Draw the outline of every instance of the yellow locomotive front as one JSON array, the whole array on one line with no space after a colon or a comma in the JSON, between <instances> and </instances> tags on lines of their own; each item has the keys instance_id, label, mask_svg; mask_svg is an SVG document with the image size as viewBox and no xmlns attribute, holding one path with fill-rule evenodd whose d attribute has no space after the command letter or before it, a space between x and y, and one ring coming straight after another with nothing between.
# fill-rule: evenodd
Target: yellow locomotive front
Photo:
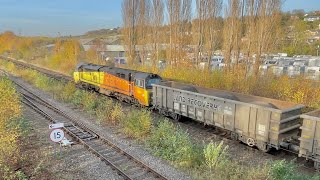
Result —
<instances>
[{"instance_id":1,"label":"yellow locomotive front","mask_svg":"<svg viewBox=\"0 0 320 180\"><path fill-rule=\"evenodd\" d=\"M157 84L161 81L161 77L155 74L145 73L140 73L142 74L137 73L135 77L133 93L135 98L139 101L139 103L145 106L149 106L151 105L152 91L152 84Z\"/></svg>"}]
</instances>

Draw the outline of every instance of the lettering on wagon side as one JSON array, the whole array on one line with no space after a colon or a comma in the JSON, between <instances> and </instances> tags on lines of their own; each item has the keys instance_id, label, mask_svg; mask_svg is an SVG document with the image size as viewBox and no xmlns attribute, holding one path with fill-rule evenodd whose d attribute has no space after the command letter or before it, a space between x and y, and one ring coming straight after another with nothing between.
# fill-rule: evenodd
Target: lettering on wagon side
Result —
<instances>
[{"instance_id":1,"label":"lettering on wagon side","mask_svg":"<svg viewBox=\"0 0 320 180\"><path fill-rule=\"evenodd\" d=\"M193 106L195 107L209 109L207 110L220 111L221 113L221 105L217 104L211 102L198 99L189 97L186 97L182 95L178 94L179 95L174 95L174 97L173 101L176 102L182 103Z\"/></svg>"}]
</instances>

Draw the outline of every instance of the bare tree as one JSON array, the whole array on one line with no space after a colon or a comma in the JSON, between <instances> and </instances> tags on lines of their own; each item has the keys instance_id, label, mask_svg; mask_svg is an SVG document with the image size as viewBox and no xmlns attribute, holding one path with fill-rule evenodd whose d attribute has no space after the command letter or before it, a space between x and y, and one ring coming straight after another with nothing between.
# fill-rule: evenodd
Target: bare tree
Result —
<instances>
[{"instance_id":1,"label":"bare tree","mask_svg":"<svg viewBox=\"0 0 320 180\"><path fill-rule=\"evenodd\" d=\"M257 42L256 43L256 49L255 72L257 75L259 68L260 64L263 53L267 53L271 51L276 45L279 41L279 37L281 24L281 17L280 13L281 9L281 4L282 4L281 0L259 0L260 4L258 10L258 20L256 23L256 33L257 31L256 38Z\"/></svg>"},{"instance_id":2,"label":"bare tree","mask_svg":"<svg viewBox=\"0 0 320 180\"><path fill-rule=\"evenodd\" d=\"M229 68L232 58L234 58L234 61L238 62L239 55L240 51L241 35L241 21L242 11L241 13L242 7L242 1L238 0L228 0L228 3L225 9L225 19L223 31L224 37L223 47L224 49L224 54L225 62Z\"/></svg>"},{"instance_id":3,"label":"bare tree","mask_svg":"<svg viewBox=\"0 0 320 180\"><path fill-rule=\"evenodd\" d=\"M260 4L260 0L246 0L245 4L244 2L245 8L245 19L244 23L245 27L244 29L245 37L245 41L243 49L245 55L244 58L246 65L247 71L246 69L246 73L254 62L253 56L256 40L256 29L258 18L258 12Z\"/></svg>"},{"instance_id":4,"label":"bare tree","mask_svg":"<svg viewBox=\"0 0 320 180\"><path fill-rule=\"evenodd\" d=\"M190 25L187 23L190 23L191 17L191 0L167 0L166 5L168 13L169 33L170 39L169 60L170 60L172 64L176 64L178 61L178 59L182 59L184 53L183 52L183 45L185 44L189 44L184 40L186 40L185 35L190 35Z\"/></svg>"},{"instance_id":5,"label":"bare tree","mask_svg":"<svg viewBox=\"0 0 320 180\"><path fill-rule=\"evenodd\" d=\"M208 69L210 66L211 58L215 50L217 50L222 40L222 29L223 25L222 20L219 20L220 15L221 16L223 0L209 0L209 1L206 7L207 7L207 19L205 23L205 36L206 40L205 42L205 46L208 52L208 61L207 59Z\"/></svg>"},{"instance_id":6,"label":"bare tree","mask_svg":"<svg viewBox=\"0 0 320 180\"><path fill-rule=\"evenodd\" d=\"M152 38L151 41L153 45L153 51L152 62L152 66L155 67L157 62L159 61L159 45L162 41L162 39L160 29L162 28L164 19L164 4L163 0L152 0L151 8L151 15L150 22L152 27L151 30L152 31L151 34Z\"/></svg>"},{"instance_id":7,"label":"bare tree","mask_svg":"<svg viewBox=\"0 0 320 180\"><path fill-rule=\"evenodd\" d=\"M223 0L196 0L196 6L197 18L193 22L193 35L194 41L196 45L195 50L196 64L198 64L199 60L204 57L204 54L206 51L208 67L210 67L210 60L212 55L214 51L218 46L221 41L221 31L222 23L218 19L221 14L221 11Z\"/></svg>"},{"instance_id":8,"label":"bare tree","mask_svg":"<svg viewBox=\"0 0 320 180\"><path fill-rule=\"evenodd\" d=\"M197 13L196 17L197 17L193 22L192 26L193 32L193 36L195 47L195 56L196 64L197 66L199 61L203 56L203 51L204 39L205 19L209 18L207 13L208 13L207 9L209 1L207 0L196 0L196 13Z\"/></svg>"},{"instance_id":9,"label":"bare tree","mask_svg":"<svg viewBox=\"0 0 320 180\"><path fill-rule=\"evenodd\" d=\"M140 0L139 3L139 10L137 13L138 17L137 28L137 43L139 46L138 51L139 49L139 57L141 61L142 64L144 64L147 57L148 34L150 33L150 21L151 11L150 9L151 5L151 1L149 0Z\"/></svg>"},{"instance_id":10,"label":"bare tree","mask_svg":"<svg viewBox=\"0 0 320 180\"><path fill-rule=\"evenodd\" d=\"M139 7L139 0L123 0L122 5L122 10L123 28L122 32L127 54L128 59L128 63L129 65L133 65L135 59L136 49L137 40L136 35L137 30L136 29L138 17Z\"/></svg>"}]
</instances>

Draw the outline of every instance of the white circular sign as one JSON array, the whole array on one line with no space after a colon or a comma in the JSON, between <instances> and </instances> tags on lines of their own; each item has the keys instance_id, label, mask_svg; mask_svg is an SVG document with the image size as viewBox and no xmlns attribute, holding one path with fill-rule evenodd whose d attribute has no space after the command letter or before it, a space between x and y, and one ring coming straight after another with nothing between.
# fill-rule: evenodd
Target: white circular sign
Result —
<instances>
[{"instance_id":1,"label":"white circular sign","mask_svg":"<svg viewBox=\"0 0 320 180\"><path fill-rule=\"evenodd\" d=\"M59 142L64 138L64 134L63 130L59 129L53 129L55 130L51 131L50 135L50 139L54 142Z\"/></svg>"}]
</instances>

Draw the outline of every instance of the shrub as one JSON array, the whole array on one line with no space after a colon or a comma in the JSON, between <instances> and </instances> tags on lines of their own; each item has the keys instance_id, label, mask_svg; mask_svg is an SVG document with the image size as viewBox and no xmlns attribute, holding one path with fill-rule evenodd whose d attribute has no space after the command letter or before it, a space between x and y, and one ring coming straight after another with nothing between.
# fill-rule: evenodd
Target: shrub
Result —
<instances>
[{"instance_id":1,"label":"shrub","mask_svg":"<svg viewBox=\"0 0 320 180\"><path fill-rule=\"evenodd\" d=\"M18 138L20 135L19 128L19 124L16 124L17 119L21 117L22 114L19 97L16 91L12 82L8 78L4 78L0 77L0 105L1 103L0 110L0 177L10 176L14 173L13 169L16 165L19 159L19 153Z\"/></svg>"},{"instance_id":2,"label":"shrub","mask_svg":"<svg viewBox=\"0 0 320 180\"><path fill-rule=\"evenodd\" d=\"M34 78L34 85L39 88L43 90L47 91L51 89L51 83L52 85L51 81L52 82L51 78L47 77L47 76L37 73L36 72L37 76L35 77Z\"/></svg>"},{"instance_id":3,"label":"shrub","mask_svg":"<svg viewBox=\"0 0 320 180\"><path fill-rule=\"evenodd\" d=\"M72 104L78 107L81 107L82 105L82 100L84 92L85 91L80 90L76 90L72 97L72 101L71 99Z\"/></svg>"},{"instance_id":4,"label":"shrub","mask_svg":"<svg viewBox=\"0 0 320 180\"><path fill-rule=\"evenodd\" d=\"M63 87L61 96L64 101L66 102L70 102L72 98L72 96L75 92L77 90L74 84L75 83L69 82Z\"/></svg>"},{"instance_id":5,"label":"shrub","mask_svg":"<svg viewBox=\"0 0 320 180\"><path fill-rule=\"evenodd\" d=\"M110 115L112 111L113 107L113 101L110 99L102 97L101 96L98 100L97 98L97 105L96 114L98 118L98 122L109 122L110 120Z\"/></svg>"},{"instance_id":6,"label":"shrub","mask_svg":"<svg viewBox=\"0 0 320 180\"><path fill-rule=\"evenodd\" d=\"M123 127L124 131L124 133L132 137L137 138L141 138L148 134L150 132L151 128L152 117L151 116L150 111L144 110L131 110L128 114L121 119L121 123Z\"/></svg>"},{"instance_id":7,"label":"shrub","mask_svg":"<svg viewBox=\"0 0 320 180\"><path fill-rule=\"evenodd\" d=\"M117 123L123 118L124 114L122 108L122 106L118 103L116 103L115 107L114 105L110 114L110 122L114 124Z\"/></svg>"},{"instance_id":8,"label":"shrub","mask_svg":"<svg viewBox=\"0 0 320 180\"><path fill-rule=\"evenodd\" d=\"M163 158L171 161L181 166L188 167L194 165L198 162L198 158L200 158L198 148L192 144L192 143L187 132L175 128L174 125L167 120L159 122L158 126L151 131L151 136L148 138L147 143L152 150L154 154Z\"/></svg>"},{"instance_id":9,"label":"shrub","mask_svg":"<svg viewBox=\"0 0 320 180\"><path fill-rule=\"evenodd\" d=\"M276 161L271 164L270 163L269 177L270 175L271 179L278 180L303 180L301 179L315 180L320 178L320 176L310 176L302 174L301 175L298 171L297 173L297 165L295 165L293 161L287 162L286 160L282 160L280 161Z\"/></svg>"},{"instance_id":10,"label":"shrub","mask_svg":"<svg viewBox=\"0 0 320 180\"><path fill-rule=\"evenodd\" d=\"M81 102L83 106L84 110L89 111L87 112L93 113L97 106L96 95L96 94L88 92L84 91L86 92L83 92L82 96L82 100Z\"/></svg>"},{"instance_id":11,"label":"shrub","mask_svg":"<svg viewBox=\"0 0 320 180\"><path fill-rule=\"evenodd\" d=\"M222 163L224 163L226 162L226 158L227 150L228 146L223 147L223 141L221 141L220 144L218 144L211 142L205 147L203 151L205 159L205 162L208 168L211 170L217 166L218 166Z\"/></svg>"}]
</instances>

